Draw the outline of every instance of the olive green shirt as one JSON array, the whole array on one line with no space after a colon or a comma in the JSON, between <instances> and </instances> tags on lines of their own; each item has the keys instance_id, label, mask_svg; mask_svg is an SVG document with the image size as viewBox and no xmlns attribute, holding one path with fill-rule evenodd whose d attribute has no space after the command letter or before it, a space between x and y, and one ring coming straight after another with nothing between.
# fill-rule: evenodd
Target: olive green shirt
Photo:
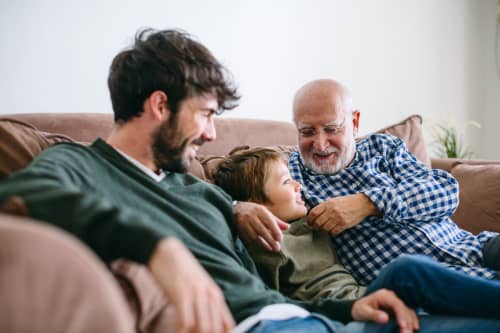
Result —
<instances>
[{"instance_id":1,"label":"olive green shirt","mask_svg":"<svg viewBox=\"0 0 500 333\"><path fill-rule=\"evenodd\" d=\"M339 261L329 235L323 231L315 231L308 226L304 218L291 223L289 229L283 232L283 240L280 252L271 252L256 246L249 247L249 251L256 264L257 268L263 279L271 288L276 289L288 296L302 300L311 300L323 298L350 299L357 299L365 293L366 287L360 286L352 276Z\"/></svg>"}]
</instances>

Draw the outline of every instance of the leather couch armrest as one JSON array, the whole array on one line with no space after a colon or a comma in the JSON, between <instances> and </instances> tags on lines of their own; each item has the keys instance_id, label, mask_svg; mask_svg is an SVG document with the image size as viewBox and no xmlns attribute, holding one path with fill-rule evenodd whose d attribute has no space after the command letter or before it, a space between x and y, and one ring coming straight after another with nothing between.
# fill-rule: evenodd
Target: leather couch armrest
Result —
<instances>
[{"instance_id":1,"label":"leather couch armrest","mask_svg":"<svg viewBox=\"0 0 500 333\"><path fill-rule=\"evenodd\" d=\"M88 248L68 234L53 227L28 219L5 214L0 214L0 276L0 294L2 298L0 305L0 332L7 332L133 332L134 328L129 310L118 285L104 265Z\"/></svg>"},{"instance_id":2,"label":"leather couch armrest","mask_svg":"<svg viewBox=\"0 0 500 333\"><path fill-rule=\"evenodd\" d=\"M468 159L448 158L435 158L431 160L431 164L432 168L436 168L445 170L449 172L458 164L477 165L487 165L500 164L500 160L494 160L472 159Z\"/></svg>"},{"instance_id":3,"label":"leather couch armrest","mask_svg":"<svg viewBox=\"0 0 500 333\"><path fill-rule=\"evenodd\" d=\"M459 194L460 198L460 202L457 210L452 218L458 225L465 229L475 233L485 230L500 232L500 162L492 161L486 161L489 163L483 164L466 161L466 163L461 163L457 164L452 168L451 173L458 181L460 190Z\"/></svg>"}]
</instances>

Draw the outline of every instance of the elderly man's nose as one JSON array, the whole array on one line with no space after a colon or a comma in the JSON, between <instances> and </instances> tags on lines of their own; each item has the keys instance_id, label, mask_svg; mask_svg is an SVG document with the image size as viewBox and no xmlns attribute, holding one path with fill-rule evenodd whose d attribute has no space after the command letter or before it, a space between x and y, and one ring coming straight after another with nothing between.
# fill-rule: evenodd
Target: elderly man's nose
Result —
<instances>
[{"instance_id":1,"label":"elderly man's nose","mask_svg":"<svg viewBox=\"0 0 500 333\"><path fill-rule=\"evenodd\" d=\"M320 134L319 132L314 140L314 148L319 151L322 151L326 149L329 145L328 139L326 135L324 133L320 132Z\"/></svg>"}]
</instances>

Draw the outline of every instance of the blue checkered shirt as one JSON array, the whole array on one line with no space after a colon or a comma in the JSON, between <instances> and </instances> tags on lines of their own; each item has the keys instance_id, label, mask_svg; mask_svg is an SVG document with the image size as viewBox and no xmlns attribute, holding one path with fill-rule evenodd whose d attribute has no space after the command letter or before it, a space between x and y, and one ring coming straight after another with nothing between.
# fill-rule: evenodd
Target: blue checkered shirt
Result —
<instances>
[{"instance_id":1,"label":"blue checkered shirt","mask_svg":"<svg viewBox=\"0 0 500 333\"><path fill-rule=\"evenodd\" d=\"M330 198L359 193L363 193L376 205L382 217L369 216L356 226L332 238L337 249L340 260L359 282L366 285L375 278L382 267L402 254L422 254L427 255L455 269L473 275L492 279L496 277L496 272L483 266L482 247L486 241L497 234L490 232L485 232L475 235L459 228L450 218L458 205L458 183L449 173L438 169L430 169L414 157L407 149L401 139L388 135L374 134L356 144L356 152L354 160L348 167L333 175L317 174L304 166L298 152L291 153L289 167L293 178L303 184L302 193L309 209Z\"/></svg>"}]
</instances>

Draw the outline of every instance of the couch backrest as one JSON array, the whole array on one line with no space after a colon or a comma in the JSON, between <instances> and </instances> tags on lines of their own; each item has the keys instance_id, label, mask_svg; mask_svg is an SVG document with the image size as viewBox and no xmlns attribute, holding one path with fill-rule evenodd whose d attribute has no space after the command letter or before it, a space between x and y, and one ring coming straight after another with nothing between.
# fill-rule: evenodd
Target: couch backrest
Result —
<instances>
[{"instance_id":1,"label":"couch backrest","mask_svg":"<svg viewBox=\"0 0 500 333\"><path fill-rule=\"evenodd\" d=\"M255 146L284 145L295 145L297 141L297 136L294 125L288 122L224 117L216 117L215 122L217 138L214 142L208 143L201 147L198 155L225 155L235 147L244 145ZM7 118L19 120L32 125L42 131L50 133L57 133L66 135L77 141L84 142L91 142L97 137L106 138L112 131L114 124L112 114L92 113L36 113L34 114L18 114L1 116Z\"/></svg>"},{"instance_id":2,"label":"couch backrest","mask_svg":"<svg viewBox=\"0 0 500 333\"><path fill-rule=\"evenodd\" d=\"M10 139L0 142L0 159L4 160L0 164L0 179L13 172L27 165L39 152L55 142L73 140L84 143L90 143L98 137L107 138L114 128L113 114L91 113L34 113L32 114L14 114L0 116L0 134ZM195 175L207 181L212 181L212 173L225 155L237 146L272 146L283 147L283 151L289 152L290 149L295 149L297 135L294 125L290 122L223 117L216 117L215 122L217 137L215 141L203 145L198 152L198 158L192 165L189 171Z\"/></svg>"}]
</instances>

